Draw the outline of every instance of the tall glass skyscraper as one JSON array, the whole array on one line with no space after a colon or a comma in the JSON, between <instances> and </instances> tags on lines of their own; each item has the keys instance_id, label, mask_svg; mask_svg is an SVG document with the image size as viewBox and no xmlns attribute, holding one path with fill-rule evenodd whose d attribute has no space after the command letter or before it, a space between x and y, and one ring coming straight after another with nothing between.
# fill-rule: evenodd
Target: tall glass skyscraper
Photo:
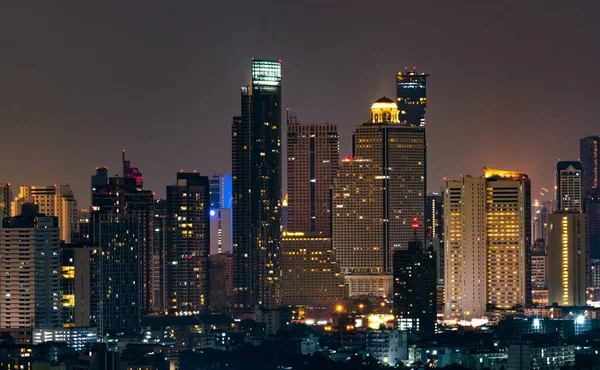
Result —
<instances>
[{"instance_id":1,"label":"tall glass skyscraper","mask_svg":"<svg viewBox=\"0 0 600 370\"><path fill-rule=\"evenodd\" d=\"M397 85L397 103L399 111L399 118L400 122L412 126L425 127L426 97L426 80L429 75L424 73L418 73L414 70L406 70L403 72L398 72L396 81Z\"/></svg>"},{"instance_id":2,"label":"tall glass skyscraper","mask_svg":"<svg viewBox=\"0 0 600 370\"><path fill-rule=\"evenodd\" d=\"M233 292L236 309L243 311L253 310L258 306L267 307L278 307L280 300L279 266L281 243L281 151L281 63L277 61L263 60L252 60L252 74L251 83L241 91L241 116L233 118L232 133L233 203L233 231L234 271Z\"/></svg>"},{"instance_id":3,"label":"tall glass skyscraper","mask_svg":"<svg viewBox=\"0 0 600 370\"><path fill-rule=\"evenodd\" d=\"M210 210L223 209L228 209L232 208L232 174L218 174L220 175L215 175L210 178Z\"/></svg>"}]
</instances>

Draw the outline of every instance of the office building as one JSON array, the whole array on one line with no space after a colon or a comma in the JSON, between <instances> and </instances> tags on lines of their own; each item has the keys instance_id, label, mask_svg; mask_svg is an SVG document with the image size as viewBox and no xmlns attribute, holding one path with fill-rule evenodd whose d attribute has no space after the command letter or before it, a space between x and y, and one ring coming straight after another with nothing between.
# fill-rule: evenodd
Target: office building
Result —
<instances>
[{"instance_id":1,"label":"office building","mask_svg":"<svg viewBox=\"0 0 600 370\"><path fill-rule=\"evenodd\" d=\"M548 219L548 215L553 211L553 206L551 201L540 203L536 201L533 206L532 211L532 242L540 242L544 247L547 247L548 237L547 238Z\"/></svg>"},{"instance_id":2,"label":"office building","mask_svg":"<svg viewBox=\"0 0 600 370\"><path fill-rule=\"evenodd\" d=\"M141 314L151 312L153 303L152 274L153 229L154 207L153 192L139 188L137 179L133 177L104 177L105 168L100 168L92 179L92 201L89 231L89 243L98 248L98 253L92 255L92 262L98 265L96 274L98 281L97 293L91 296L92 326L98 327L99 335L135 331L139 326Z\"/></svg>"},{"instance_id":3,"label":"office building","mask_svg":"<svg viewBox=\"0 0 600 370\"><path fill-rule=\"evenodd\" d=\"M224 253L228 254L232 254L232 214L230 208L218 208L209 210L210 218L210 254L212 255Z\"/></svg>"},{"instance_id":4,"label":"office building","mask_svg":"<svg viewBox=\"0 0 600 370\"><path fill-rule=\"evenodd\" d=\"M546 276L546 255L542 254L532 253L531 260L531 275L532 289L537 291L538 290L543 290L547 289Z\"/></svg>"},{"instance_id":5,"label":"office building","mask_svg":"<svg viewBox=\"0 0 600 370\"><path fill-rule=\"evenodd\" d=\"M584 194L587 196L595 191L599 188L600 174L599 148L600 136L589 136L580 139L580 160L582 169L583 185Z\"/></svg>"},{"instance_id":6,"label":"office building","mask_svg":"<svg viewBox=\"0 0 600 370\"><path fill-rule=\"evenodd\" d=\"M576 161L559 161L556 166L556 182L555 186L556 190L556 211L577 212L582 212L583 202L584 198L583 194L582 179L582 167L580 162Z\"/></svg>"},{"instance_id":7,"label":"office building","mask_svg":"<svg viewBox=\"0 0 600 370\"><path fill-rule=\"evenodd\" d=\"M37 205L31 213L25 206L21 215L4 219L0 233L0 306L0 327L14 329L39 328L59 328L61 321L60 303L60 277L59 272L61 263L60 254L58 219L54 217L46 217L36 212Z\"/></svg>"},{"instance_id":8,"label":"office building","mask_svg":"<svg viewBox=\"0 0 600 370\"><path fill-rule=\"evenodd\" d=\"M44 329L34 329L32 335L32 344L36 345L48 342L64 342L70 347L77 351L82 351L86 346L90 346L98 341L97 331L92 328L76 328Z\"/></svg>"},{"instance_id":9,"label":"office building","mask_svg":"<svg viewBox=\"0 0 600 370\"><path fill-rule=\"evenodd\" d=\"M397 104L384 96L372 105L370 120L357 127L353 137L353 157L347 156L342 160L332 191L332 216L333 244L336 258L342 272L348 275L383 273L391 274L392 270L391 253L395 250L408 248L408 244L413 238L412 219L417 218L419 225L417 238L421 243L425 243L424 219L425 209L425 178L426 174L425 155L425 128L403 124L399 121Z\"/></svg>"},{"instance_id":10,"label":"office building","mask_svg":"<svg viewBox=\"0 0 600 370\"><path fill-rule=\"evenodd\" d=\"M153 261L152 278L153 282L152 287L154 291L153 308L153 312L163 312L167 311L167 303L168 299L167 292L167 242L166 238L167 232L167 203L165 199L157 199L155 203L155 213L153 223L154 234L153 237L153 253L152 257Z\"/></svg>"},{"instance_id":11,"label":"office building","mask_svg":"<svg viewBox=\"0 0 600 370\"><path fill-rule=\"evenodd\" d=\"M468 176L461 179L446 181L444 195L445 247L445 313L446 319L468 320L482 317L488 307L506 309L531 302L530 252L531 240L531 190L528 176L517 172L484 169L483 177L475 178Z\"/></svg>"},{"instance_id":12,"label":"office building","mask_svg":"<svg viewBox=\"0 0 600 370\"><path fill-rule=\"evenodd\" d=\"M425 248L421 242L416 239L410 243L407 250L396 250L393 255L393 310L396 321L396 329L423 335L434 335L437 319L437 281L435 273L436 267L436 259L435 252L429 248Z\"/></svg>"},{"instance_id":13,"label":"office building","mask_svg":"<svg viewBox=\"0 0 600 370\"><path fill-rule=\"evenodd\" d=\"M90 295L92 279L91 263L92 251L97 254L97 249L82 243L80 244L61 244L61 251L60 281L61 295L61 302L62 318L61 323L63 328L82 327L90 327L91 305Z\"/></svg>"},{"instance_id":14,"label":"office building","mask_svg":"<svg viewBox=\"0 0 600 370\"><path fill-rule=\"evenodd\" d=\"M324 237L318 232L309 233L301 232L284 232L282 240L282 257L281 261L282 275L282 304L288 306L307 305L313 307L324 307L329 308L334 306L344 298L344 281L338 270L330 238Z\"/></svg>"},{"instance_id":15,"label":"office building","mask_svg":"<svg viewBox=\"0 0 600 370\"><path fill-rule=\"evenodd\" d=\"M391 367L397 366L403 362L408 360L408 341L407 334L405 331L386 329L370 329L365 332L365 350L381 363Z\"/></svg>"},{"instance_id":16,"label":"office building","mask_svg":"<svg viewBox=\"0 0 600 370\"><path fill-rule=\"evenodd\" d=\"M12 217L22 214L22 205L28 203L38 205L40 213L49 216L57 217L59 222L58 226L60 230L60 239L66 243L70 243L72 236L78 233L78 211L77 202L69 185L36 186L26 185L21 185L19 194L12 203L11 212Z\"/></svg>"},{"instance_id":17,"label":"office building","mask_svg":"<svg viewBox=\"0 0 600 370\"><path fill-rule=\"evenodd\" d=\"M588 266L587 231L587 215L579 213L555 213L549 216L549 244L547 254L547 264L549 273L548 278L548 302L566 306L586 306L586 294Z\"/></svg>"},{"instance_id":18,"label":"office building","mask_svg":"<svg viewBox=\"0 0 600 370\"><path fill-rule=\"evenodd\" d=\"M399 112L399 122L412 126L425 127L426 97L426 80L429 75L424 73L418 73L414 69L411 71L407 69L402 72L398 72L396 81L397 87L397 105Z\"/></svg>"},{"instance_id":19,"label":"office building","mask_svg":"<svg viewBox=\"0 0 600 370\"><path fill-rule=\"evenodd\" d=\"M507 369L516 370L551 369L559 369L573 367L575 366L575 345L558 345L552 346L540 344L509 344L507 351Z\"/></svg>"},{"instance_id":20,"label":"office building","mask_svg":"<svg viewBox=\"0 0 600 370\"><path fill-rule=\"evenodd\" d=\"M337 174L339 166L339 135L337 125L328 123L322 124L303 124L293 123L287 125L287 188L288 192L287 225L287 230L318 233L326 237L331 235L330 214L330 189Z\"/></svg>"},{"instance_id":21,"label":"office building","mask_svg":"<svg viewBox=\"0 0 600 370\"><path fill-rule=\"evenodd\" d=\"M443 283L444 275L444 242L443 201L443 195L438 193L433 192L426 196L425 217L426 239L426 248L431 248L435 252L436 260L436 277L440 283Z\"/></svg>"},{"instance_id":22,"label":"office building","mask_svg":"<svg viewBox=\"0 0 600 370\"><path fill-rule=\"evenodd\" d=\"M280 306L280 268L279 264L281 245L281 174L281 63L276 61L262 60L252 60L252 80L248 86L242 88L241 99L241 116L233 118L232 131L233 238L234 264L234 286L235 308L239 311L254 311L255 307L262 306L267 308Z\"/></svg>"},{"instance_id":23,"label":"office building","mask_svg":"<svg viewBox=\"0 0 600 370\"><path fill-rule=\"evenodd\" d=\"M209 255L210 251L209 196L209 178L196 173L182 173L177 173L176 184L171 186L167 186L167 271L168 309L172 312L191 312L206 311L209 306Z\"/></svg>"},{"instance_id":24,"label":"office building","mask_svg":"<svg viewBox=\"0 0 600 370\"><path fill-rule=\"evenodd\" d=\"M0 183L0 224L3 219L11 216L11 210L10 189L10 184L6 183Z\"/></svg>"},{"instance_id":25,"label":"office building","mask_svg":"<svg viewBox=\"0 0 600 370\"><path fill-rule=\"evenodd\" d=\"M218 174L220 175L215 175L210 178L210 209L232 209L232 174Z\"/></svg>"}]
</instances>

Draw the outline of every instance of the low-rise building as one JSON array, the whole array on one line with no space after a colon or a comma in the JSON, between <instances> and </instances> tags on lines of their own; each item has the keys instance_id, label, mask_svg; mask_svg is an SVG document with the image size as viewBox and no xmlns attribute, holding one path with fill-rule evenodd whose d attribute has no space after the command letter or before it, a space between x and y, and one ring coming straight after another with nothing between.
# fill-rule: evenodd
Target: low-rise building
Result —
<instances>
[{"instance_id":1,"label":"low-rise building","mask_svg":"<svg viewBox=\"0 0 600 370\"><path fill-rule=\"evenodd\" d=\"M530 370L537 369L541 370L560 369L566 366L575 366L575 346L571 345L544 346L540 346L532 344L511 344L508 348L508 369L515 370Z\"/></svg>"}]
</instances>

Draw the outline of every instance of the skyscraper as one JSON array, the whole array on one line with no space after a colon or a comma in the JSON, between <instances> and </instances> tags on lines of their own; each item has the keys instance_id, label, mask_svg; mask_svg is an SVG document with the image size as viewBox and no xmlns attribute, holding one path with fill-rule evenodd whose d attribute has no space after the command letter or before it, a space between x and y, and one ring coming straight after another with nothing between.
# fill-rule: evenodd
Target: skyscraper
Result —
<instances>
[{"instance_id":1,"label":"skyscraper","mask_svg":"<svg viewBox=\"0 0 600 370\"><path fill-rule=\"evenodd\" d=\"M588 242L589 258L595 260L600 260L600 190L596 189L586 198L586 211L588 218Z\"/></svg>"},{"instance_id":2,"label":"skyscraper","mask_svg":"<svg viewBox=\"0 0 600 370\"><path fill-rule=\"evenodd\" d=\"M165 199L157 199L155 203L155 214L153 222L154 235L153 238L154 251L152 256L153 260L153 280L152 287L154 291L153 307L153 311L158 312L165 312L168 308L167 279L167 203Z\"/></svg>"},{"instance_id":3,"label":"skyscraper","mask_svg":"<svg viewBox=\"0 0 600 370\"><path fill-rule=\"evenodd\" d=\"M252 80L248 86L242 88L241 101L241 117L233 117L232 134L233 225L234 274L233 291L236 309L243 311L253 310L258 306L269 308L278 306L280 301L280 270L279 263L281 246L280 229L281 215L280 211L281 203L281 63L276 61L262 60L252 60Z\"/></svg>"},{"instance_id":4,"label":"skyscraper","mask_svg":"<svg viewBox=\"0 0 600 370\"><path fill-rule=\"evenodd\" d=\"M582 166L580 162L576 161L559 161L556 166L556 211L578 212L582 211L584 197L582 183Z\"/></svg>"},{"instance_id":5,"label":"skyscraper","mask_svg":"<svg viewBox=\"0 0 600 370\"><path fill-rule=\"evenodd\" d=\"M446 181L444 195L445 245L445 315L447 319L469 319L482 317L489 306L505 309L520 305L528 304L531 300L530 256L531 236L531 195L530 182L527 175L515 172L484 169L483 177L478 178L466 177L456 181Z\"/></svg>"},{"instance_id":6,"label":"skyscraper","mask_svg":"<svg viewBox=\"0 0 600 370\"><path fill-rule=\"evenodd\" d=\"M204 311L208 309L209 303L209 264L210 242L209 208L210 204L209 192L210 192L209 178L196 173L178 173L175 185L167 186L167 252L168 306L170 311L175 312L183 311L188 312Z\"/></svg>"},{"instance_id":7,"label":"skyscraper","mask_svg":"<svg viewBox=\"0 0 600 370\"><path fill-rule=\"evenodd\" d=\"M580 159L582 168L583 186L584 193L586 196L590 194L594 191L599 188L600 176L599 144L600 140L600 136L589 136L580 139Z\"/></svg>"},{"instance_id":8,"label":"skyscraper","mask_svg":"<svg viewBox=\"0 0 600 370\"><path fill-rule=\"evenodd\" d=\"M215 175L210 178L210 209L228 209L232 208L232 174L218 174L220 175Z\"/></svg>"},{"instance_id":9,"label":"skyscraper","mask_svg":"<svg viewBox=\"0 0 600 370\"><path fill-rule=\"evenodd\" d=\"M548 279L548 302L568 306L586 306L586 294L588 266L587 231L587 215L579 213L565 213L553 213L549 218L549 244L547 253Z\"/></svg>"},{"instance_id":10,"label":"skyscraper","mask_svg":"<svg viewBox=\"0 0 600 370\"><path fill-rule=\"evenodd\" d=\"M392 273L391 253L395 250L408 248L408 244L414 237L412 222L415 217L419 223L417 238L423 244L425 240L425 228L423 224L425 210L426 166L425 147L425 131L422 127L403 124L399 121L397 104L384 96L371 106L371 119L356 128L353 138L353 157L348 156L343 159L333 187L332 196L332 216L333 244L337 260L343 273L361 274L366 273Z\"/></svg>"},{"instance_id":11,"label":"skyscraper","mask_svg":"<svg viewBox=\"0 0 600 370\"><path fill-rule=\"evenodd\" d=\"M319 233L323 236L330 236L331 232L330 219L330 189L337 174L339 166L339 135L337 125L333 124L296 124L288 124L287 143L287 178L288 200L287 229L293 232Z\"/></svg>"},{"instance_id":12,"label":"skyscraper","mask_svg":"<svg viewBox=\"0 0 600 370\"><path fill-rule=\"evenodd\" d=\"M419 334L434 334L437 318L437 303L436 258L435 253L431 247L424 247L422 243L416 238L409 243L408 249L394 251L393 258L393 282L394 286L393 301L393 310L396 321L396 328Z\"/></svg>"},{"instance_id":13,"label":"skyscraper","mask_svg":"<svg viewBox=\"0 0 600 370\"><path fill-rule=\"evenodd\" d=\"M58 221L56 217L46 217L36 212L30 212L25 209L21 215L4 219L0 234L0 294L2 298L0 302L0 322L2 328L59 328L61 323L60 298L60 277L59 272L61 263L60 254Z\"/></svg>"},{"instance_id":14,"label":"skyscraper","mask_svg":"<svg viewBox=\"0 0 600 370\"><path fill-rule=\"evenodd\" d=\"M88 246L84 244L61 244L61 258L62 262L60 267L61 287L62 326L66 328L73 327L90 327L90 319L91 313L90 309L91 273L91 251L97 252L96 248Z\"/></svg>"},{"instance_id":15,"label":"skyscraper","mask_svg":"<svg viewBox=\"0 0 600 370\"><path fill-rule=\"evenodd\" d=\"M396 81L397 87L397 106L399 110L399 122L412 126L425 127L426 97L426 80L429 75L424 73L417 73L413 67L412 71L406 70L403 72L398 72Z\"/></svg>"},{"instance_id":16,"label":"skyscraper","mask_svg":"<svg viewBox=\"0 0 600 370\"><path fill-rule=\"evenodd\" d=\"M441 284L444 278L444 244L443 199L443 195L437 193L433 193L426 196L425 218L426 238L426 248L431 248L435 252L436 262L436 275Z\"/></svg>"},{"instance_id":17,"label":"skyscraper","mask_svg":"<svg viewBox=\"0 0 600 370\"><path fill-rule=\"evenodd\" d=\"M140 324L141 314L151 312L153 303L152 270L154 200L152 191L139 189L137 180L132 177L104 177L105 168L98 168L95 176L92 176L92 200L89 242L98 247L98 253L93 256L97 261L98 294L92 294L92 317L96 317L99 333L129 332L137 330ZM100 182L106 178L105 184Z\"/></svg>"},{"instance_id":18,"label":"skyscraper","mask_svg":"<svg viewBox=\"0 0 600 370\"><path fill-rule=\"evenodd\" d=\"M232 218L231 209L225 208L210 209L210 255L223 254L232 254Z\"/></svg>"},{"instance_id":19,"label":"skyscraper","mask_svg":"<svg viewBox=\"0 0 600 370\"><path fill-rule=\"evenodd\" d=\"M11 216L11 210L10 189L10 184L6 183L0 183L0 224L3 219Z\"/></svg>"},{"instance_id":20,"label":"skyscraper","mask_svg":"<svg viewBox=\"0 0 600 370\"><path fill-rule=\"evenodd\" d=\"M12 216L20 215L22 211L21 206L26 203L30 203L38 205L40 213L50 216L58 217L58 226L60 230L60 239L70 244L72 236L78 234L78 211L77 202L69 185L34 186L28 185L21 185L19 194L12 203L11 212Z\"/></svg>"}]
</instances>

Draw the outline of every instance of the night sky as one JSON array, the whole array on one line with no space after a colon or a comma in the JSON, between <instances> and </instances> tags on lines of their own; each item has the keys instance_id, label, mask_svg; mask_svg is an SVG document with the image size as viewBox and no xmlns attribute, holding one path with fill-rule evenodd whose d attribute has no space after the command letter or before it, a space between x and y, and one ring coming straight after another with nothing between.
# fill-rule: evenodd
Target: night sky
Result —
<instances>
[{"instance_id":1,"label":"night sky","mask_svg":"<svg viewBox=\"0 0 600 370\"><path fill-rule=\"evenodd\" d=\"M248 83L251 57L283 60L283 104L296 112L302 123L335 122L341 126L341 154L349 153L352 128L368 118L370 104L383 94L395 98L395 73L407 66L429 73L427 125L429 190L439 190L444 176L457 178L462 174L480 175L483 166L522 171L531 175L534 199L540 187L553 187L553 166L558 159L578 159L579 137L600 133L599 72L600 1L506 1L294 1L199 1L58 2L3 3L0 15L0 181L15 185L70 183L82 208L89 205L89 179L97 165L108 165L111 174L120 173L121 148L126 148L129 159L143 171L146 187L164 197L165 185L173 183L176 171L196 169L205 175L230 171L230 118L240 112L240 87Z\"/></svg>"}]
</instances>

